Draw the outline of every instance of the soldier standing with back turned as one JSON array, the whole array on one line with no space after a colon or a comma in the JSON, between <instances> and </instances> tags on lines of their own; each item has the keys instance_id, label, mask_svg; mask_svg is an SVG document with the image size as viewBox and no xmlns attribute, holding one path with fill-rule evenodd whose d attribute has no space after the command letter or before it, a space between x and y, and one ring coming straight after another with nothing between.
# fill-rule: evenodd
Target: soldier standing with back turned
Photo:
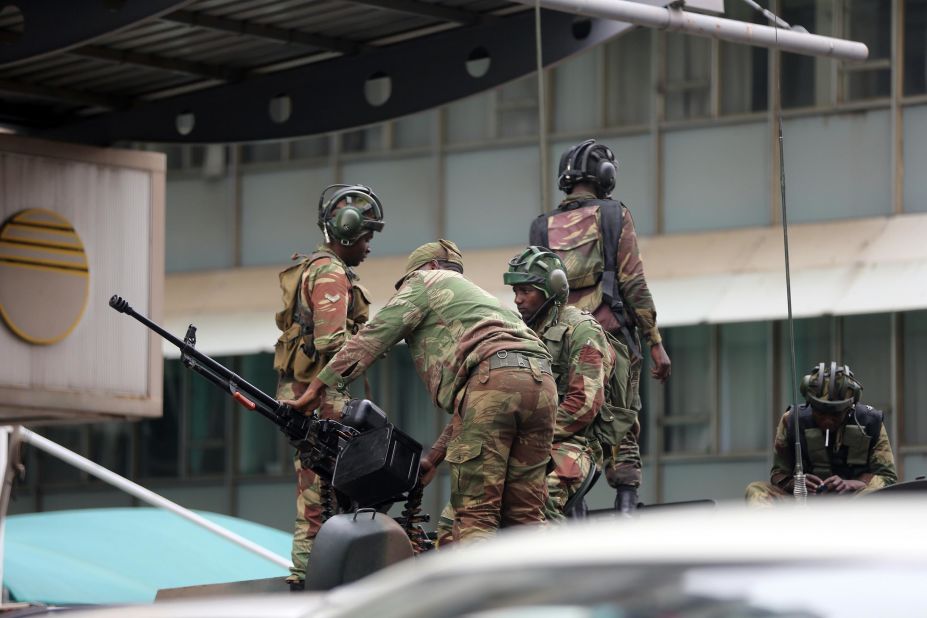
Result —
<instances>
[{"instance_id":1,"label":"soldier standing with back turned","mask_svg":"<svg viewBox=\"0 0 927 618\"><path fill-rule=\"evenodd\" d=\"M593 314L605 330L626 344L628 350L615 349L617 355L626 355L628 367L628 406L639 415L641 406L639 393L641 366L640 332L650 347L653 377L663 383L669 377L671 364L656 324L656 308L645 278L632 216L626 206L610 197L616 181L618 165L611 150L593 140L587 140L563 152L559 163L558 186L567 195L555 211L538 217L531 226L530 244L549 247L561 257L569 275L570 290L569 303ZM619 445L606 454L606 479L617 491L615 507L623 513L629 513L636 508L641 477L641 464L638 437L640 426L638 420Z\"/></svg>"},{"instance_id":2,"label":"soldier standing with back turned","mask_svg":"<svg viewBox=\"0 0 927 618\"><path fill-rule=\"evenodd\" d=\"M352 268L360 264L368 255L373 232L383 230L383 210L379 199L369 188L359 185L331 185L322 192L319 202L318 223L326 241L310 256L293 255L299 261L279 274L285 308L276 314L277 325L283 332L275 347L274 366L279 376L276 399L294 399L303 394L320 370L369 317L369 301ZM292 550L291 573L287 580L293 590L304 589L307 562L315 538L322 524L322 488L319 476L301 464L298 454L293 461L297 475L297 512ZM318 413L323 418L338 418L349 396L332 390L318 404Z\"/></svg>"}]
</instances>

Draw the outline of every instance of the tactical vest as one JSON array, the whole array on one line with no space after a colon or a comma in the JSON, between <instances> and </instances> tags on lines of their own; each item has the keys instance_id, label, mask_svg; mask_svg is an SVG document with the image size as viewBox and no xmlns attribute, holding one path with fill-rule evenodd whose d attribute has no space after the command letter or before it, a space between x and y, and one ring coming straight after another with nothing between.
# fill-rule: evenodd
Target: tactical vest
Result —
<instances>
[{"instance_id":1,"label":"tactical vest","mask_svg":"<svg viewBox=\"0 0 927 618\"><path fill-rule=\"evenodd\" d=\"M299 261L283 270L279 276L284 308L275 314L275 321L282 333L275 345L274 369L282 376L290 376L299 382L310 383L327 361L320 356L314 345L314 328L312 310L306 303L303 292L303 284L307 270L313 263L324 258L338 260L337 256L327 252L320 251L307 256L294 254L293 259ZM369 300L365 289L353 280L357 277L345 266L348 282L348 306L346 330L353 335L369 317Z\"/></svg>"},{"instance_id":2,"label":"tactical vest","mask_svg":"<svg viewBox=\"0 0 927 618\"><path fill-rule=\"evenodd\" d=\"M833 474L845 479L857 479L860 475L870 471L870 456L881 432L884 413L867 405L858 404L843 427L843 439L840 448L835 450L830 446L825 446L825 432L815 426L810 406L803 404L799 406L800 438L804 471L825 479ZM787 420L787 429L790 442L794 450L793 414ZM831 436L831 446L836 441L836 436Z\"/></svg>"},{"instance_id":3,"label":"tactical vest","mask_svg":"<svg viewBox=\"0 0 927 618\"><path fill-rule=\"evenodd\" d=\"M619 385L619 377L614 366L607 377L604 402L594 420L581 435L587 438L591 438L605 446L617 446L622 438L631 428L636 417L634 411L621 405L623 401L619 394L622 390ZM586 320L596 322L595 317L585 311L582 319L572 324L561 321L548 328L542 333L541 338L552 357L552 372L557 387L558 401L562 401L569 387L568 381L571 364L570 355L572 333L576 326ZM609 344L623 345L606 333Z\"/></svg>"},{"instance_id":4,"label":"tactical vest","mask_svg":"<svg viewBox=\"0 0 927 618\"><path fill-rule=\"evenodd\" d=\"M557 253L563 262L567 272L571 291L580 292L593 288L591 311L595 311L601 304L609 309L620 326L624 340L635 357L640 355L636 341L632 335L636 322L626 314L619 289L617 255L622 230L624 205L618 201L605 199L578 200L552 213L540 215L532 222L530 233L530 244L546 247Z\"/></svg>"}]
</instances>

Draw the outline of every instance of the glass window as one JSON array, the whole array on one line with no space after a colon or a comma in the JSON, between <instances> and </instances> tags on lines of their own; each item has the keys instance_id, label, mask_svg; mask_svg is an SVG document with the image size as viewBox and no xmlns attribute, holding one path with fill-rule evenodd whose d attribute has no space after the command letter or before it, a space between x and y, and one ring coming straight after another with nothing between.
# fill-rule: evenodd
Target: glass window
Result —
<instances>
[{"instance_id":1,"label":"glass window","mask_svg":"<svg viewBox=\"0 0 927 618\"><path fill-rule=\"evenodd\" d=\"M653 92L651 62L651 28L639 28L623 34L606 45L606 123L610 126L624 126L645 124L650 121L653 104Z\"/></svg>"},{"instance_id":2,"label":"glass window","mask_svg":"<svg viewBox=\"0 0 927 618\"><path fill-rule=\"evenodd\" d=\"M592 48L577 55L556 66L551 72L551 88L554 99L552 114L552 123L554 131L559 133L568 132L586 131L598 128L599 122L598 112L602 86L599 76L601 72L601 57L598 48Z\"/></svg>"},{"instance_id":3,"label":"glass window","mask_svg":"<svg viewBox=\"0 0 927 618\"><path fill-rule=\"evenodd\" d=\"M720 110L722 114L736 114L762 111L768 108L768 49L760 47L720 41L721 79L721 93ZM726 0L725 5L725 17L765 25L766 21L764 17L741 0Z\"/></svg>"},{"instance_id":4,"label":"glass window","mask_svg":"<svg viewBox=\"0 0 927 618\"><path fill-rule=\"evenodd\" d=\"M869 49L869 58L861 63L843 63L845 98L850 101L891 96L891 67L889 63L891 55L891 4L882 0L846 0L844 11L845 34L847 38L865 43Z\"/></svg>"},{"instance_id":5,"label":"glass window","mask_svg":"<svg viewBox=\"0 0 927 618\"><path fill-rule=\"evenodd\" d=\"M728 324L719 326L720 390L720 451L725 452L760 450L767 448L771 442L770 430L771 408L770 398L761 394L771 393L769 360L770 356L770 329L767 323Z\"/></svg>"},{"instance_id":6,"label":"glass window","mask_svg":"<svg viewBox=\"0 0 927 618\"><path fill-rule=\"evenodd\" d=\"M927 0L904 0L904 95L913 95L927 93Z\"/></svg>"},{"instance_id":7,"label":"glass window","mask_svg":"<svg viewBox=\"0 0 927 618\"><path fill-rule=\"evenodd\" d=\"M190 374L184 409L186 420L188 452L188 473L193 476L222 474L225 468L225 455L227 451L226 434L226 425L231 399L213 384L200 376ZM217 357L216 361L234 370L229 357Z\"/></svg>"},{"instance_id":8,"label":"glass window","mask_svg":"<svg viewBox=\"0 0 927 618\"><path fill-rule=\"evenodd\" d=\"M426 111L399 119L394 122L394 147L399 148L405 148L426 147L431 145L435 116L433 111Z\"/></svg>"},{"instance_id":9,"label":"glass window","mask_svg":"<svg viewBox=\"0 0 927 618\"><path fill-rule=\"evenodd\" d=\"M833 360L848 364L864 388L861 397L861 401L885 412L887 422L891 417L891 349L892 339L891 316L887 314L851 316L842 318L842 358Z\"/></svg>"},{"instance_id":10,"label":"glass window","mask_svg":"<svg viewBox=\"0 0 927 618\"><path fill-rule=\"evenodd\" d=\"M40 471L39 477L43 483L67 483L80 481L83 475L80 470L43 451L36 450L36 457ZM79 454L86 456L85 434L82 426L53 425L41 429L39 432L43 437Z\"/></svg>"},{"instance_id":11,"label":"glass window","mask_svg":"<svg viewBox=\"0 0 927 618\"><path fill-rule=\"evenodd\" d=\"M904 444L927 445L927 382L924 378L927 374L927 311L918 311L902 314L903 332L901 339L904 349L903 376L903 400L904 404L903 439Z\"/></svg>"},{"instance_id":12,"label":"glass window","mask_svg":"<svg viewBox=\"0 0 927 618\"><path fill-rule=\"evenodd\" d=\"M797 374L794 378L791 374L789 331L787 322L781 321L779 348L780 399L782 410L776 410L777 415L791 404L793 396L793 381L795 397L801 401L799 386L802 377L820 362L828 362L840 359L832 359L833 352L832 317L820 317L794 320L796 368Z\"/></svg>"},{"instance_id":13,"label":"glass window","mask_svg":"<svg viewBox=\"0 0 927 618\"><path fill-rule=\"evenodd\" d=\"M782 75L782 106L786 108L807 107L828 104L832 90L831 83L831 75L834 60L789 53L783 53L781 57ZM829 1L811 0L782 0L781 17L792 26L800 25L812 33L822 35L832 35L834 19L833 3Z\"/></svg>"},{"instance_id":14,"label":"glass window","mask_svg":"<svg viewBox=\"0 0 927 618\"><path fill-rule=\"evenodd\" d=\"M283 436L275 425L256 412L247 410L239 406L234 406L238 420L237 428L238 456L238 472L245 474L280 474L284 472L284 459L281 454L286 447ZM276 393L277 376L273 368L273 353L260 353L240 357L240 375L245 380L272 396Z\"/></svg>"},{"instance_id":15,"label":"glass window","mask_svg":"<svg viewBox=\"0 0 927 618\"><path fill-rule=\"evenodd\" d=\"M446 138L449 143L467 143L487 139L489 135L489 126L491 98L492 92L485 92L449 104L446 109L447 113Z\"/></svg>"},{"instance_id":16,"label":"glass window","mask_svg":"<svg viewBox=\"0 0 927 618\"><path fill-rule=\"evenodd\" d=\"M139 447L139 477L145 478L179 477L179 449L180 437L179 424L184 404L184 391L188 370L184 368L179 360L164 360L163 414L161 418L142 421L139 427L140 442Z\"/></svg>"},{"instance_id":17,"label":"glass window","mask_svg":"<svg viewBox=\"0 0 927 618\"><path fill-rule=\"evenodd\" d=\"M349 153L377 151L382 150L383 146L383 128L381 124L369 127L345 132L341 134L342 151Z\"/></svg>"},{"instance_id":18,"label":"glass window","mask_svg":"<svg viewBox=\"0 0 927 618\"><path fill-rule=\"evenodd\" d=\"M245 144L241 147L241 159L242 163L268 163L279 162L282 157L282 142L264 142Z\"/></svg>"},{"instance_id":19,"label":"glass window","mask_svg":"<svg viewBox=\"0 0 927 618\"><path fill-rule=\"evenodd\" d=\"M538 131L538 114L537 91L538 87L536 75L532 75L507 84L498 89L497 100L497 131L499 137L514 137L532 135L536 135Z\"/></svg>"},{"instance_id":20,"label":"glass window","mask_svg":"<svg viewBox=\"0 0 927 618\"><path fill-rule=\"evenodd\" d=\"M330 142L328 134L291 141L291 158L296 159L302 159L323 157L328 155L330 151Z\"/></svg>"},{"instance_id":21,"label":"glass window","mask_svg":"<svg viewBox=\"0 0 927 618\"><path fill-rule=\"evenodd\" d=\"M666 120L675 120L706 117L710 114L710 90L711 40L704 37L698 37L668 32L666 36Z\"/></svg>"},{"instance_id":22,"label":"glass window","mask_svg":"<svg viewBox=\"0 0 927 618\"><path fill-rule=\"evenodd\" d=\"M711 414L714 409L715 380L713 375L712 350L711 341L713 330L710 326L701 325L667 329L665 336L665 345L673 364L673 377L666 383L665 409L662 421L664 432L664 451L670 453L682 452L699 453L709 453L712 446L710 427Z\"/></svg>"},{"instance_id":23,"label":"glass window","mask_svg":"<svg viewBox=\"0 0 927 618\"><path fill-rule=\"evenodd\" d=\"M132 425L126 422L117 422L96 423L89 426L89 458L100 465L122 476L129 477L132 473L131 459Z\"/></svg>"}]
</instances>

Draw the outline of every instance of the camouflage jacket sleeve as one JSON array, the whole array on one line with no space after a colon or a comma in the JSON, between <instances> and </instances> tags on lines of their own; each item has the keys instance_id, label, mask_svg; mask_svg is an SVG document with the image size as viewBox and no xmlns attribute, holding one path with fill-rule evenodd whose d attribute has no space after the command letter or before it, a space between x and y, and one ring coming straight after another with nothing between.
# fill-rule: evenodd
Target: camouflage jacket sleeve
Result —
<instances>
[{"instance_id":1,"label":"camouflage jacket sleeve","mask_svg":"<svg viewBox=\"0 0 927 618\"><path fill-rule=\"evenodd\" d=\"M634 223L630 211L626 208L622 208L622 228L619 242L617 260L619 290L624 302L632 313L642 334L649 345L654 345L662 341L656 322L656 310L653 299L645 278L642 259L640 255Z\"/></svg>"},{"instance_id":2,"label":"camouflage jacket sleeve","mask_svg":"<svg viewBox=\"0 0 927 618\"><path fill-rule=\"evenodd\" d=\"M554 442L563 441L584 430L594 420L604 401L604 388L606 375L611 363L608 354L608 343L600 329L594 327L595 322L591 320L578 323L570 336L570 369L568 374L566 391L557 409L554 438Z\"/></svg>"},{"instance_id":3,"label":"camouflage jacket sleeve","mask_svg":"<svg viewBox=\"0 0 927 618\"><path fill-rule=\"evenodd\" d=\"M316 350L324 357L330 357L342 347L348 337L347 320L351 292L347 275L342 266L333 260L322 260L318 261L307 269L303 282L303 295L307 305L311 308L313 319L313 339Z\"/></svg>"},{"instance_id":4,"label":"camouflage jacket sleeve","mask_svg":"<svg viewBox=\"0 0 927 618\"><path fill-rule=\"evenodd\" d=\"M787 430L787 420L792 411L786 411L781 418L777 427L774 445L774 454L770 477L770 482L784 490L790 491L794 473L794 457Z\"/></svg>"},{"instance_id":5,"label":"camouflage jacket sleeve","mask_svg":"<svg viewBox=\"0 0 927 618\"><path fill-rule=\"evenodd\" d=\"M862 475L857 479L867 484L867 489L876 489L894 484L897 480L897 476L893 454L886 430L883 424L878 438L869 456L869 472Z\"/></svg>"},{"instance_id":6,"label":"camouflage jacket sleeve","mask_svg":"<svg viewBox=\"0 0 927 618\"><path fill-rule=\"evenodd\" d=\"M422 322L426 313L427 299L425 288L421 277L410 277L390 300L362 329L358 334L351 338L318 375L318 379L327 385L341 390L365 371L376 359L409 334Z\"/></svg>"}]
</instances>

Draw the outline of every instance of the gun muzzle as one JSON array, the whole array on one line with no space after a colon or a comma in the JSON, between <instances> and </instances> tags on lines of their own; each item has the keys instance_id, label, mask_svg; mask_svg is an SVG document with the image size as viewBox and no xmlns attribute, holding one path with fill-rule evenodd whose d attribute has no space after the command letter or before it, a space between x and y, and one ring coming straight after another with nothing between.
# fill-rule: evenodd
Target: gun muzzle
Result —
<instances>
[{"instance_id":1,"label":"gun muzzle","mask_svg":"<svg viewBox=\"0 0 927 618\"><path fill-rule=\"evenodd\" d=\"M109 305L116 310L121 313L128 313L133 311L131 307L127 301L121 297L117 295L113 295L109 301Z\"/></svg>"}]
</instances>

